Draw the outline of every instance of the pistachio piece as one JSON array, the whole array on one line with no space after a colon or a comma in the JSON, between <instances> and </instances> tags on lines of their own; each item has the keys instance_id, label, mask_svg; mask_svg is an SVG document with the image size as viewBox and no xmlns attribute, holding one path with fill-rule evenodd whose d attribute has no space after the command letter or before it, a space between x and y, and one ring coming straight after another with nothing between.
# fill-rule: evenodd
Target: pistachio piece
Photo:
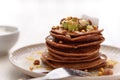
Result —
<instances>
[{"instance_id":1,"label":"pistachio piece","mask_svg":"<svg viewBox=\"0 0 120 80\"><path fill-rule=\"evenodd\" d=\"M68 25L68 31L77 31L78 29L78 24L74 22L70 22Z\"/></svg>"},{"instance_id":2,"label":"pistachio piece","mask_svg":"<svg viewBox=\"0 0 120 80\"><path fill-rule=\"evenodd\" d=\"M92 25L88 25L86 28L87 31L91 31L95 29L94 28Z\"/></svg>"},{"instance_id":3,"label":"pistachio piece","mask_svg":"<svg viewBox=\"0 0 120 80\"><path fill-rule=\"evenodd\" d=\"M69 23L65 22L62 24L64 29L68 29L68 24Z\"/></svg>"},{"instance_id":4,"label":"pistachio piece","mask_svg":"<svg viewBox=\"0 0 120 80\"><path fill-rule=\"evenodd\" d=\"M68 27L68 31L74 31L75 30L75 26L74 25L70 25L69 23Z\"/></svg>"},{"instance_id":5,"label":"pistachio piece","mask_svg":"<svg viewBox=\"0 0 120 80\"><path fill-rule=\"evenodd\" d=\"M76 26L75 31L78 31L80 29L77 27Z\"/></svg>"},{"instance_id":6,"label":"pistachio piece","mask_svg":"<svg viewBox=\"0 0 120 80\"><path fill-rule=\"evenodd\" d=\"M92 22L89 20L83 19L79 19L75 17L66 17L68 18L63 18L60 23L60 25L63 27L61 28L67 30L71 32L72 31L81 31L82 30L84 32L88 31L92 31L92 30L96 29L96 26L92 25Z\"/></svg>"}]
</instances>

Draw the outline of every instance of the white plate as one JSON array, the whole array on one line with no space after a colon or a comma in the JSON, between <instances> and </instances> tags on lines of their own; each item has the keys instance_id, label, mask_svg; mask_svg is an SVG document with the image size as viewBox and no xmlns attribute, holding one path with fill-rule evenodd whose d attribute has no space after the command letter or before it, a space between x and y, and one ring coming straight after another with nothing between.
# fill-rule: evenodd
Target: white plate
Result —
<instances>
[{"instance_id":1,"label":"white plate","mask_svg":"<svg viewBox=\"0 0 120 80\"><path fill-rule=\"evenodd\" d=\"M46 49L46 45L43 43L39 44L36 44L24 47L17 50L11 53L10 53L9 57L10 61L16 68L17 69L24 73L25 74L29 75L33 77L43 76L46 74L42 72L50 71L46 69L42 63L43 68L40 68L36 70L32 71L29 70L29 68L33 63L32 61L28 60L28 56L30 58L31 56L35 58L36 59L40 59L40 54L37 53L44 52L48 49ZM89 80L87 79L92 80L114 80L112 79L116 80L120 79L120 68L119 70L120 66L119 62L120 60L120 49L115 47L104 45L102 45L100 49L100 53L101 51L102 53L108 55L106 56L113 60L117 61L118 63L114 68L113 70L114 74L115 75L108 76L104 76L88 77L82 77L84 78L76 77L73 79L77 80ZM71 77L70 80L72 79L73 80ZM35 72L38 71L40 72Z\"/></svg>"}]
</instances>

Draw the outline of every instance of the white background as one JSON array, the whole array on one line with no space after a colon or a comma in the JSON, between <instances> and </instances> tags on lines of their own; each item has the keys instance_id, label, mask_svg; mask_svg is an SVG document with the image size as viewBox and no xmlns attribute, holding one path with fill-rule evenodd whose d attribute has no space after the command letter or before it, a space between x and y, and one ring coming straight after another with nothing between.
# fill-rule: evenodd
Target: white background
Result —
<instances>
[{"instance_id":1,"label":"white background","mask_svg":"<svg viewBox=\"0 0 120 80\"><path fill-rule=\"evenodd\" d=\"M18 43L16 44L17 48L18 46L20 47L26 45L43 42L45 41L44 38L48 35L49 35L50 28L54 25L58 25L61 18L69 16L74 16L79 17L83 14L86 14L90 16L97 17L100 19L99 27L104 29L104 33L103 31L104 36L106 39L104 43L105 44L112 45L120 47L120 35L119 37L120 31L120 4L119 0L0 0L0 25L6 25L15 26L19 28L21 32Z\"/></svg>"},{"instance_id":2,"label":"white background","mask_svg":"<svg viewBox=\"0 0 120 80\"><path fill-rule=\"evenodd\" d=\"M20 35L19 39L17 43L14 47L14 49L17 48L27 45L38 43L45 42L45 37L48 35L50 30L53 25L58 25L60 20L64 17L70 16L74 16L79 17L83 14L86 14L90 16L97 17L100 19L99 27L104 29L104 30L103 34L106 39L103 44L105 44L120 47L120 4L119 0L0 0L0 25L5 25L14 26L18 27L20 31ZM1 56L0 59L0 80L15 80L19 78L26 76L22 74L14 68L12 66L8 60L7 56Z\"/></svg>"}]
</instances>

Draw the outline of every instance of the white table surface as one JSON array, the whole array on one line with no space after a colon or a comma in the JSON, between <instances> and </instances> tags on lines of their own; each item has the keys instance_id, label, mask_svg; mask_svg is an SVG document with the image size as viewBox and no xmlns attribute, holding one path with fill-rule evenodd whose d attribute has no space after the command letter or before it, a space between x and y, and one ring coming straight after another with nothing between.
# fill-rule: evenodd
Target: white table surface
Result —
<instances>
[{"instance_id":1,"label":"white table surface","mask_svg":"<svg viewBox=\"0 0 120 80\"><path fill-rule=\"evenodd\" d=\"M105 40L103 44L111 45L113 46L120 47L120 11L119 6L120 8L119 1L119 0L75 0L0 0L0 25L7 25L14 26L18 27L20 31L20 36L17 44L10 50L13 51L21 47L28 45L44 42L45 41L45 37L48 35L50 30L53 25L58 25L61 18L69 16L76 16L78 17L82 15L82 14L86 14L90 16L98 17L100 20L99 27L104 29L104 30L103 34L106 40ZM26 77L27 76L23 74L15 69L10 63L7 55L2 55L4 56L0 56L0 80L17 80L17 79L22 77Z\"/></svg>"}]
</instances>

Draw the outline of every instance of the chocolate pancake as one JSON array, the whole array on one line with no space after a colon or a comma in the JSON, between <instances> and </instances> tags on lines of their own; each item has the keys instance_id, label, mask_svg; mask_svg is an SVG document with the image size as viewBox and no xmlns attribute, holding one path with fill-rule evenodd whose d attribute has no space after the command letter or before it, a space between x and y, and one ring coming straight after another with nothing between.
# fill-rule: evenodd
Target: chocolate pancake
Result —
<instances>
[{"instance_id":1,"label":"chocolate pancake","mask_svg":"<svg viewBox=\"0 0 120 80\"><path fill-rule=\"evenodd\" d=\"M85 59L81 59L81 57L77 58L74 58L74 60L69 57L67 58L69 59L59 59L49 54L42 54L43 58L46 57L47 60L55 62L64 63L73 63L84 62L88 62L93 61L101 58L100 57L98 54L97 56L95 55L90 58Z\"/></svg>"},{"instance_id":2,"label":"chocolate pancake","mask_svg":"<svg viewBox=\"0 0 120 80\"><path fill-rule=\"evenodd\" d=\"M94 55L87 56L83 56L77 57L79 56L75 57L77 56L73 57L75 56L70 56L66 57L68 56L63 56L55 54L51 53L53 52L48 52L49 55L57 59L62 60L72 61L79 60L84 60L91 59L96 57L96 58L101 54L97 53L93 54Z\"/></svg>"},{"instance_id":3,"label":"chocolate pancake","mask_svg":"<svg viewBox=\"0 0 120 80\"><path fill-rule=\"evenodd\" d=\"M54 28L56 29L52 29L50 32L60 35L64 35L69 34L71 36L77 36L75 37L81 36L85 36L91 34L100 34L103 30L104 29L100 30L96 30L88 32L83 33L81 32L68 32L62 28Z\"/></svg>"},{"instance_id":4,"label":"chocolate pancake","mask_svg":"<svg viewBox=\"0 0 120 80\"><path fill-rule=\"evenodd\" d=\"M89 42L81 44L70 43L68 44L62 44L55 42L52 36L48 36L46 39L46 43L55 47L60 48L65 48L63 49L68 48L77 48L81 47L90 46L97 45L98 43L98 45L104 41L104 38L102 38L99 40L91 42Z\"/></svg>"},{"instance_id":5,"label":"chocolate pancake","mask_svg":"<svg viewBox=\"0 0 120 80\"><path fill-rule=\"evenodd\" d=\"M92 33L88 33L88 35L83 35L79 36L75 37L77 36L73 37L68 37L65 35L58 34L51 32L50 31L51 36L52 36L57 39L62 41L66 41L69 42L67 41L72 42L86 42L95 41L101 39L103 37L102 34L98 33L94 34ZM98 30L98 32L99 32L99 31Z\"/></svg>"},{"instance_id":6,"label":"chocolate pancake","mask_svg":"<svg viewBox=\"0 0 120 80\"><path fill-rule=\"evenodd\" d=\"M77 53L79 54L82 53L82 54L90 52L88 53L93 52L94 52L94 51L99 49L100 47L100 45L89 46L77 48L72 48L68 49L64 48L63 49L54 47L53 45L46 44L47 46L48 47L52 49L54 49L61 52L69 53L69 54L74 52L74 53L78 54Z\"/></svg>"},{"instance_id":7,"label":"chocolate pancake","mask_svg":"<svg viewBox=\"0 0 120 80\"><path fill-rule=\"evenodd\" d=\"M48 46L46 47L48 47L48 51L52 52L51 53L63 56L68 56L66 57L70 56L68 57L72 56L71 57L77 56L75 57L85 56L83 57L94 55L94 54L99 52L99 49L97 49L93 51L86 53L76 53L74 52L68 53L60 51L59 51Z\"/></svg>"},{"instance_id":8,"label":"chocolate pancake","mask_svg":"<svg viewBox=\"0 0 120 80\"><path fill-rule=\"evenodd\" d=\"M49 60L48 61L46 57L42 57L43 62L47 63L47 64L53 68L65 67L66 68L78 69L82 70L89 69L97 68L105 66L106 63L104 59L98 59L94 61L89 62L85 62L79 63L81 62L77 63L62 63L54 62Z\"/></svg>"}]
</instances>

